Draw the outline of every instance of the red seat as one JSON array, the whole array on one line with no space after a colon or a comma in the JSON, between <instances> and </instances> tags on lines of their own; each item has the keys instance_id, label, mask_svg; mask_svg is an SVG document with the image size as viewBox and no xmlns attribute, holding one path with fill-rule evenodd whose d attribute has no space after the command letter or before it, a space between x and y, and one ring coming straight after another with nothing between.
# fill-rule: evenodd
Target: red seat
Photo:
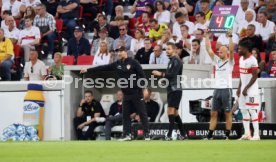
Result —
<instances>
[{"instance_id":1,"label":"red seat","mask_svg":"<svg viewBox=\"0 0 276 162\"><path fill-rule=\"evenodd\" d=\"M189 16L189 21L194 22L192 23L196 22L196 20L195 16Z\"/></svg>"},{"instance_id":2,"label":"red seat","mask_svg":"<svg viewBox=\"0 0 276 162\"><path fill-rule=\"evenodd\" d=\"M239 63L240 55L237 53L235 53L234 56L235 65L239 65Z\"/></svg>"},{"instance_id":3,"label":"red seat","mask_svg":"<svg viewBox=\"0 0 276 162\"><path fill-rule=\"evenodd\" d=\"M214 53L215 52L216 54L217 51L216 46L217 42L215 41L211 41L211 47Z\"/></svg>"},{"instance_id":4,"label":"red seat","mask_svg":"<svg viewBox=\"0 0 276 162\"><path fill-rule=\"evenodd\" d=\"M78 56L77 65L92 65L94 58L94 56Z\"/></svg>"},{"instance_id":5,"label":"red seat","mask_svg":"<svg viewBox=\"0 0 276 162\"><path fill-rule=\"evenodd\" d=\"M130 35L134 37L134 35L136 27L135 24L136 26L136 18L130 18L129 21L129 25L128 25L130 33L132 34Z\"/></svg>"},{"instance_id":6,"label":"red seat","mask_svg":"<svg viewBox=\"0 0 276 162\"><path fill-rule=\"evenodd\" d=\"M235 64L233 69L232 76L234 78L240 78L239 65Z\"/></svg>"},{"instance_id":7,"label":"red seat","mask_svg":"<svg viewBox=\"0 0 276 162\"><path fill-rule=\"evenodd\" d=\"M66 64L67 65L74 65L74 56L63 56L62 59L62 63Z\"/></svg>"},{"instance_id":8,"label":"red seat","mask_svg":"<svg viewBox=\"0 0 276 162\"><path fill-rule=\"evenodd\" d=\"M21 46L17 44L15 44L14 47L14 54L15 58L19 58L20 56L20 54Z\"/></svg>"},{"instance_id":9,"label":"red seat","mask_svg":"<svg viewBox=\"0 0 276 162\"><path fill-rule=\"evenodd\" d=\"M266 53L264 52L260 52L260 56L261 60L265 61L266 57Z\"/></svg>"}]
</instances>

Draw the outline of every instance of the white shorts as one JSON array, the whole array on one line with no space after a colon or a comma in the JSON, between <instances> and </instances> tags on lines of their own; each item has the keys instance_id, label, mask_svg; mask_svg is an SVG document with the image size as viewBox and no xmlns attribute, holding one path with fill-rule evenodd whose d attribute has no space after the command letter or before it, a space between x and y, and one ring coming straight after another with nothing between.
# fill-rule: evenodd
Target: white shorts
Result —
<instances>
[{"instance_id":1,"label":"white shorts","mask_svg":"<svg viewBox=\"0 0 276 162\"><path fill-rule=\"evenodd\" d=\"M239 98L239 108L242 109L252 109L259 110L260 108L260 102L259 95L250 95L244 96L241 94Z\"/></svg>"}]
</instances>

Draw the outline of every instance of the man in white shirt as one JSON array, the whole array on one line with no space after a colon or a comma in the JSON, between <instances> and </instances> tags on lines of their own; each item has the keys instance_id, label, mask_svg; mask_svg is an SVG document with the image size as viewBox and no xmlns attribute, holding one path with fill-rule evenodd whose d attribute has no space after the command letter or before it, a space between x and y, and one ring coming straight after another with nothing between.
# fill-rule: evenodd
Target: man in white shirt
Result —
<instances>
[{"instance_id":1,"label":"man in white shirt","mask_svg":"<svg viewBox=\"0 0 276 162\"><path fill-rule=\"evenodd\" d=\"M156 45L154 48L153 53L151 53L150 57L149 64L168 64L169 60L168 56L166 54L162 49L162 46L160 45Z\"/></svg>"},{"instance_id":2,"label":"man in white shirt","mask_svg":"<svg viewBox=\"0 0 276 162\"><path fill-rule=\"evenodd\" d=\"M16 28L14 21L15 23L15 21L13 17L12 16L8 16L7 18L6 16L6 20L8 24L8 28L6 29L4 29L5 35L5 37L10 39L12 42L12 43L16 44L19 38L19 36L20 30Z\"/></svg>"},{"instance_id":3,"label":"man in white shirt","mask_svg":"<svg viewBox=\"0 0 276 162\"><path fill-rule=\"evenodd\" d=\"M258 18L259 26L260 34L262 37L263 41L267 41L272 33L274 33L274 30L275 24L267 19L267 13L264 11L258 13Z\"/></svg>"},{"instance_id":4,"label":"man in white shirt","mask_svg":"<svg viewBox=\"0 0 276 162\"><path fill-rule=\"evenodd\" d=\"M253 24L256 28L255 34L259 34L260 33L259 28L259 23L255 21L254 16L254 15L253 11L249 10L245 12L245 20L244 20L240 23L238 24L237 28L237 32L235 32L239 35L240 34L242 30L246 30L248 25L251 24Z\"/></svg>"},{"instance_id":5,"label":"man in white shirt","mask_svg":"<svg viewBox=\"0 0 276 162\"><path fill-rule=\"evenodd\" d=\"M207 33L205 38L206 40L206 48L209 55L212 60L215 67L215 78L214 82L215 82L212 106L210 123L209 130L207 137L208 140L213 138L213 133L217 125L218 111L221 110L225 112L226 120L226 122L225 139L229 139L230 134L232 125L232 110L231 112L232 106L232 73L234 65L234 45L232 39L232 33L228 33L229 41L229 51L227 47L223 46L220 47L218 56L213 52L209 38L209 36ZM230 52L230 56L229 58L227 57Z\"/></svg>"},{"instance_id":6,"label":"man in white shirt","mask_svg":"<svg viewBox=\"0 0 276 162\"><path fill-rule=\"evenodd\" d=\"M10 10L12 14L12 15L15 19L20 18L21 18L21 14L20 12L22 11L23 13L23 10L21 10L21 8L23 4L21 4L23 3L17 0L11 0L3 2L2 8L2 12L6 10Z\"/></svg>"},{"instance_id":7,"label":"man in white shirt","mask_svg":"<svg viewBox=\"0 0 276 162\"><path fill-rule=\"evenodd\" d=\"M185 19L185 15L181 12L177 12L175 15L176 22L174 23L173 28L173 36L178 36L180 38L182 34L181 33L181 28L180 30L181 25L187 25L189 28L189 34L192 34L194 30L194 24L192 22L188 21Z\"/></svg>"},{"instance_id":8,"label":"man in white shirt","mask_svg":"<svg viewBox=\"0 0 276 162\"><path fill-rule=\"evenodd\" d=\"M208 29L209 25L209 20L208 22L205 18L205 14L202 12L197 12L195 18L196 16L196 21L197 23L195 25L195 30L200 29L205 29L203 30Z\"/></svg>"},{"instance_id":9,"label":"man in white shirt","mask_svg":"<svg viewBox=\"0 0 276 162\"><path fill-rule=\"evenodd\" d=\"M35 50L33 48L30 52L30 61L28 62L26 62L24 69L24 79L28 81L35 81L44 80L47 74L46 66L45 65L42 61L38 59L38 52Z\"/></svg>"},{"instance_id":10,"label":"man in white shirt","mask_svg":"<svg viewBox=\"0 0 276 162\"><path fill-rule=\"evenodd\" d=\"M254 13L253 18L254 21L256 17L256 14L254 10L250 8L249 7L249 0L241 0L240 2L240 6L237 12L235 20L236 26L240 26L238 25L245 20L245 12L248 11L252 11L253 15ZM235 32L235 29L234 30Z\"/></svg>"},{"instance_id":11,"label":"man in white shirt","mask_svg":"<svg viewBox=\"0 0 276 162\"><path fill-rule=\"evenodd\" d=\"M25 17L25 29L20 32L19 37L18 44L22 46L24 49L24 54L25 62L29 61L29 56L30 48L34 48L35 45L39 44L41 36L40 35L40 31L38 27L32 26L33 19L32 21L31 17Z\"/></svg>"}]
</instances>

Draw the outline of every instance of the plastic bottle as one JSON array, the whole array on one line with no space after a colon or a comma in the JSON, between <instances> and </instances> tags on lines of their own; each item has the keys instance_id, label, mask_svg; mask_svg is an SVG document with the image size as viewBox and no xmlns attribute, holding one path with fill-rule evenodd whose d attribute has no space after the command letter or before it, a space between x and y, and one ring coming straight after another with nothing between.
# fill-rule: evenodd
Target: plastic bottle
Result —
<instances>
[{"instance_id":1,"label":"plastic bottle","mask_svg":"<svg viewBox=\"0 0 276 162\"><path fill-rule=\"evenodd\" d=\"M43 129L43 122L44 106L44 102L43 89L42 85L36 84L28 84L28 90L25 96L24 101L23 120L24 125L28 126L32 126L37 129L38 133L38 136L40 140L42 139Z\"/></svg>"}]
</instances>

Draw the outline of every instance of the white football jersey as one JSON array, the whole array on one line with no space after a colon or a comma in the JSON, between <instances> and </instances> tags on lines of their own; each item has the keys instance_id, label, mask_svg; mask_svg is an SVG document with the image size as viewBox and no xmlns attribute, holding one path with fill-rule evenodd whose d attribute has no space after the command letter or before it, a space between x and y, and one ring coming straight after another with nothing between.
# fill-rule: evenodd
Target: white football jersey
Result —
<instances>
[{"instance_id":1,"label":"white football jersey","mask_svg":"<svg viewBox=\"0 0 276 162\"><path fill-rule=\"evenodd\" d=\"M228 59L224 61L219 58L219 57L215 55L214 57L213 64L215 67L215 87L213 88L219 89L232 88L232 73L234 64L234 60L232 60Z\"/></svg>"},{"instance_id":2,"label":"white football jersey","mask_svg":"<svg viewBox=\"0 0 276 162\"><path fill-rule=\"evenodd\" d=\"M40 33L40 31L38 27L34 26L33 26L29 29L25 28L25 29L20 31L19 38L20 39L22 40L21 45L25 45L35 41L35 39L39 39L41 38Z\"/></svg>"},{"instance_id":3,"label":"white football jersey","mask_svg":"<svg viewBox=\"0 0 276 162\"><path fill-rule=\"evenodd\" d=\"M252 71L258 69L258 64L257 59L253 56L251 55L247 58L243 58L245 57L241 56L239 62L240 62L239 67L240 65L240 71L241 87L241 94L242 92L246 85L247 86L250 81L252 77ZM254 84L249 88L247 92L249 96L256 95L258 95L258 89L259 89L258 85L258 81L256 80Z\"/></svg>"}]
</instances>

